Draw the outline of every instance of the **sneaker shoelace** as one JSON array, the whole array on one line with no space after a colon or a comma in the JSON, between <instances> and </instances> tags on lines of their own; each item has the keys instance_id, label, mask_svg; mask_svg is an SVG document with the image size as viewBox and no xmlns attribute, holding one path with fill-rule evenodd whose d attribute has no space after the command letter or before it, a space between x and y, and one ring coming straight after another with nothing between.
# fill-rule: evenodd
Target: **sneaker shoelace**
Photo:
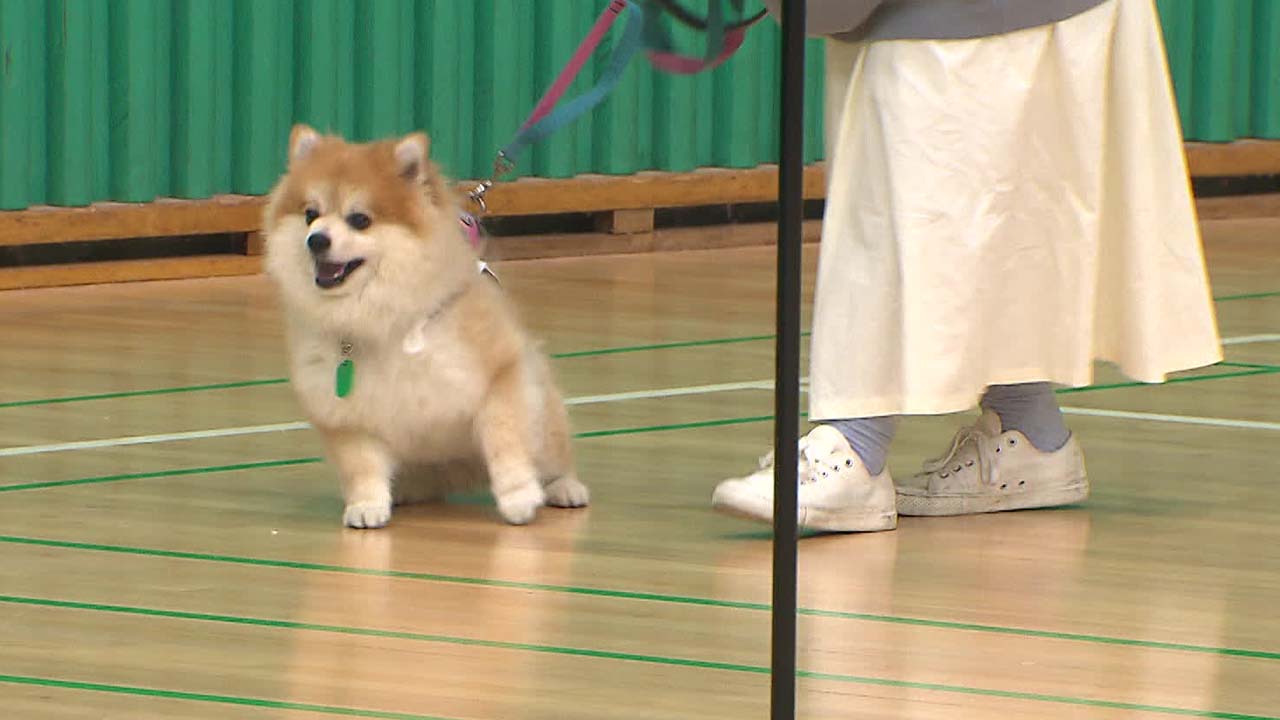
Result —
<instances>
[{"instance_id":1,"label":"sneaker shoelace","mask_svg":"<svg viewBox=\"0 0 1280 720\"><path fill-rule=\"evenodd\" d=\"M797 476L799 484L809 484L816 481L819 475L826 477L829 473L826 465L821 464L821 458L816 456L807 436L799 438ZM775 453L770 451L759 459L759 470L766 470L773 466L775 458ZM838 463L830 466L830 471L837 472L841 469ZM846 459L844 465L852 468L852 459Z\"/></svg>"},{"instance_id":2,"label":"sneaker shoelace","mask_svg":"<svg viewBox=\"0 0 1280 720\"><path fill-rule=\"evenodd\" d=\"M935 474L943 480L951 476L977 464L980 478L984 481L987 477L987 470L993 463L996 450L996 441L976 426L971 426L960 429L954 437L950 448L945 455L940 458L928 461L924 465L924 473ZM959 457L964 449L970 446L975 448L976 459L960 460Z\"/></svg>"}]
</instances>

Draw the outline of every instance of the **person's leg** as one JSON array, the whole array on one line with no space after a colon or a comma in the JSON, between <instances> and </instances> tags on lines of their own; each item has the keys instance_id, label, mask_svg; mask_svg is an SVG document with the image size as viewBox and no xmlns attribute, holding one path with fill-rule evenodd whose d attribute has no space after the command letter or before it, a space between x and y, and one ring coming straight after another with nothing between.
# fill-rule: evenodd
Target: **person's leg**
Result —
<instances>
[{"instance_id":1,"label":"person's leg","mask_svg":"<svg viewBox=\"0 0 1280 720\"><path fill-rule=\"evenodd\" d=\"M1000 419L1003 431L1017 431L1023 434L1034 447L1043 452L1054 452L1065 446L1070 437L1051 385L1047 383L1028 383L1024 384L992 386L988 389L981 402L982 409L995 413Z\"/></svg>"},{"instance_id":2,"label":"person's leg","mask_svg":"<svg viewBox=\"0 0 1280 720\"><path fill-rule=\"evenodd\" d=\"M890 447L898 426L898 417L888 417L835 420L823 422L840 431L848 442L852 450L860 459L870 475L877 476L884 472Z\"/></svg>"},{"instance_id":3,"label":"person's leg","mask_svg":"<svg viewBox=\"0 0 1280 720\"><path fill-rule=\"evenodd\" d=\"M798 497L799 525L810 530L849 532L889 530L896 527L897 517L892 479L884 469L884 457L896 423L890 419L837 420L832 424L811 414L817 425L799 440ZM829 162L843 154L842 118L850 109L849 95L862 49L853 43L827 42L826 47L826 136ZM774 463L771 453L762 459L757 471L745 477L726 480L718 484L711 499L714 509L766 523L773 520ZM825 351L844 346L859 334L842 328L831 331L815 327L810 347ZM854 267L865 267L841 258L823 256L818 263L842 278ZM847 292L847 282L825 283L815 292L817 304L823 304L823 294ZM841 232L832 230L824 223L823 247L827 249L848 239ZM828 199L827 211L841 203L840 199Z\"/></svg>"},{"instance_id":4,"label":"person's leg","mask_svg":"<svg viewBox=\"0 0 1280 720\"><path fill-rule=\"evenodd\" d=\"M841 421L837 424L820 423L799 441L798 478L798 520L800 528L830 532L869 532L895 529L897 522L896 502L893 481L884 467L882 456L895 423L887 419ZM745 477L729 479L718 484L713 494L712 505L717 511L766 523L773 520L774 458L771 452L762 459L757 471ZM879 472L872 474L863 462L861 454L838 427L849 429L859 446L880 465Z\"/></svg>"},{"instance_id":5,"label":"person's leg","mask_svg":"<svg viewBox=\"0 0 1280 720\"><path fill-rule=\"evenodd\" d=\"M981 400L983 414L974 425L959 430L944 456L926 463L922 472L897 482L897 510L902 515L943 516L1053 507L1082 501L1090 494L1083 454L1074 435L1067 429L1050 384L1042 383L990 386Z\"/></svg>"}]
</instances>

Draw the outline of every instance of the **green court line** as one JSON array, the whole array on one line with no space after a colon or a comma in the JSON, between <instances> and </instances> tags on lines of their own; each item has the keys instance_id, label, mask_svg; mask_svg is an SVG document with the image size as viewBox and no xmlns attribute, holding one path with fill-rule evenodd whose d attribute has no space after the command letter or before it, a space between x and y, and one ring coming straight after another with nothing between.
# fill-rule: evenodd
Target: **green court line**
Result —
<instances>
[{"instance_id":1,"label":"green court line","mask_svg":"<svg viewBox=\"0 0 1280 720\"><path fill-rule=\"evenodd\" d=\"M1280 366L1227 363L1223 362L1221 366L1245 368L1237 371L1170 378L1163 383L1148 383L1128 381L1108 384L1101 384L1075 388L1061 388L1056 390L1056 394L1074 394L1104 390L1110 390L1143 387L1159 387L1172 384L1181 384L1214 380L1239 378L1262 375L1268 375L1280 373Z\"/></svg>"},{"instance_id":2,"label":"green court line","mask_svg":"<svg viewBox=\"0 0 1280 720\"><path fill-rule=\"evenodd\" d=\"M563 359L600 356L615 354L695 347L700 347L773 340L776 336L772 334L720 338L700 340L671 342L643 345L627 346L581 351L557 353L551 355L551 359ZM811 332L805 331L801 335L808 336Z\"/></svg>"},{"instance_id":3,"label":"green court line","mask_svg":"<svg viewBox=\"0 0 1280 720\"><path fill-rule=\"evenodd\" d=\"M396 570L376 569L274 559L187 552L128 546L87 543L28 537L0 535L0 543L215 563L378 577L492 588L521 590L634 601L768 612L771 608L769 604L657 593L523 582ZM1087 634L1034 630L1010 627L853 612L800 608L800 615L1037 638L1280 661L1280 652L1218 647L1121 638Z\"/></svg>"},{"instance_id":4,"label":"green court line","mask_svg":"<svg viewBox=\"0 0 1280 720\"><path fill-rule=\"evenodd\" d=\"M128 606L87 603L18 596L0 596L0 602L14 604L175 619L404 640L547 654L763 675L770 675L770 668L764 666L571 647L502 641L419 633L204 613L196 613ZM836 682L923 690L1071 705L1147 712L1182 716L1247 720L1280 720L1280 718L1142 704L943 684L906 681L883 678L798 670L797 677Z\"/></svg>"},{"instance_id":5,"label":"green court line","mask_svg":"<svg viewBox=\"0 0 1280 720\"><path fill-rule=\"evenodd\" d=\"M194 475L309 464L321 462L322 458L310 457L215 466L211 466L147 472L121 474L65 480L35 482L0 486L0 493L18 491L104 483L133 480Z\"/></svg>"},{"instance_id":6,"label":"green court line","mask_svg":"<svg viewBox=\"0 0 1280 720\"><path fill-rule=\"evenodd\" d=\"M769 674L769 668L750 665L603 650L516 642L360 627L330 625L232 615L190 612L130 606L88 603L31 597L0 595L0 603L62 609L69 609L183 620L383 638L493 649L510 650L557 655L628 661L763 674Z\"/></svg>"},{"instance_id":7,"label":"green court line","mask_svg":"<svg viewBox=\"0 0 1280 720\"><path fill-rule=\"evenodd\" d=\"M0 493L83 485L99 484L133 480L206 474L319 463L324 459L317 457L305 457L226 465L222 465L102 476L52 481L44 481L7 485L0 485ZM580 439L651 433L762 422L772 420L772 415L762 416L720 419L704 421L609 429L576 433L573 438Z\"/></svg>"},{"instance_id":8,"label":"green court line","mask_svg":"<svg viewBox=\"0 0 1280 720\"><path fill-rule=\"evenodd\" d=\"M265 379L120 392L17 401L0 402L0 409L37 406L99 400L138 397L267 386L287 384L288 378L270 378ZM772 334L754 335L615 347L551 354L552 359L566 359L671 349L713 346L771 340L777 337ZM1085 388L1070 389L1070 392L1082 392L1087 390L1145 386L1149 383L1133 383L1092 386ZM1244 363L1222 362L1221 367L1248 367L1280 371L1280 366L1256 365ZM1280 296L1278 292L1262 294L1255 297ZM1186 378L1174 378L1167 382L1186 382ZM1240 296L1224 299L1247 299L1256 296ZM801 336L811 336L810 331L804 331Z\"/></svg>"},{"instance_id":9,"label":"green court line","mask_svg":"<svg viewBox=\"0 0 1280 720\"><path fill-rule=\"evenodd\" d=\"M1240 294L1221 296L1213 299L1217 302L1225 302L1246 300L1263 299L1276 297L1280 297L1280 290L1273 292L1267 292Z\"/></svg>"},{"instance_id":10,"label":"green court line","mask_svg":"<svg viewBox=\"0 0 1280 720\"><path fill-rule=\"evenodd\" d=\"M379 720L448 720L440 717L241 697L188 692L112 684L94 683L28 676L0 675L0 683L146 697L222 704L249 707L313 712L339 716L373 718ZM1186 709L987 689L839 675L801 671L796 674L805 679L841 681L908 689L935 690L962 694L1037 701L1100 708L1147 712L1187 717L1198 717L1225 720L1280 720L1275 717ZM755 668L743 671L755 672Z\"/></svg>"},{"instance_id":11,"label":"green court line","mask_svg":"<svg viewBox=\"0 0 1280 720\"><path fill-rule=\"evenodd\" d=\"M1078 706L1190 717L1212 718L1224 720L1280 720L1273 716L1268 716L1181 708L1043 694L907 681L838 675L805 671L798 671L797 676L809 679L855 682L862 684L921 690L941 691L962 694L1033 701Z\"/></svg>"},{"instance_id":12,"label":"green court line","mask_svg":"<svg viewBox=\"0 0 1280 720\"><path fill-rule=\"evenodd\" d=\"M0 409L80 402L87 401L173 394L274 385L287 383L287 377L233 382L142 390L117 392L32 400L14 401L0 403Z\"/></svg>"},{"instance_id":13,"label":"green court line","mask_svg":"<svg viewBox=\"0 0 1280 720\"><path fill-rule=\"evenodd\" d=\"M44 481L0 486L0 493L70 486L97 484L133 480L201 474L317 463L321 458L308 457L274 460L234 465L213 466L51 481ZM773 421L772 414L700 421L577 432L573 437L577 439L586 439L748 424ZM1164 384L1189 383L1264 375L1280 374L1280 366L1232 363L1231 366L1246 368L1238 371L1173 378ZM1065 394L1139 387L1161 387L1161 384L1125 382L1112 384L1059 389L1058 394ZM801 413L801 417L807 417L807 413Z\"/></svg>"},{"instance_id":14,"label":"green court line","mask_svg":"<svg viewBox=\"0 0 1280 720\"><path fill-rule=\"evenodd\" d=\"M702 605L768 611L768 605L655 594L509 582L405 572L368 570L336 566L188 553L53 541L0 535L0 542L33 544L60 547L300 569L364 574L447 582L603 596L626 599ZM801 609L801 614L1026 636L1268 659L1280 659L1280 653L1157 642L1068 633L1060 633L993 626L809 609ZM32 483L0 487L0 492L166 477L299 465L322 462L320 458L296 458L260 462ZM771 421L772 415L585 432L575 435L581 438L601 437L721 426ZM1168 382L1191 382L1280 373L1280 366L1239 363L1221 363L1225 366L1248 368L1248 371L1176 378ZM1065 390L1061 392L1074 392L1150 385L1143 383L1123 383Z\"/></svg>"},{"instance_id":15,"label":"green court line","mask_svg":"<svg viewBox=\"0 0 1280 720\"><path fill-rule=\"evenodd\" d=\"M670 431L734 425L771 421L774 417L771 415L755 416L699 421L632 428L624 428L582 432L578 433L573 437L581 439Z\"/></svg>"},{"instance_id":16,"label":"green court line","mask_svg":"<svg viewBox=\"0 0 1280 720\"><path fill-rule=\"evenodd\" d=\"M100 400L185 393L287 384L288 378L269 378L264 379L131 391L18 401L0 402L0 409ZM754 335L631 345L550 354L551 359L568 359L673 349L725 345L774 340L775 334ZM1273 292L1246 294L1218 297L1216 301L1244 300L1280 297L1280 291ZM801 337L811 337L811 331L802 331ZM1142 385L1136 382L1133 386Z\"/></svg>"},{"instance_id":17,"label":"green court line","mask_svg":"<svg viewBox=\"0 0 1280 720\"><path fill-rule=\"evenodd\" d=\"M849 619L943 629L1008 635L1032 638L1059 640L1140 648L1280 661L1280 652L1276 652L1153 641L1097 635L1039 630L949 621L940 621L915 618L802 608L798 612L803 615Z\"/></svg>"},{"instance_id":18,"label":"green court line","mask_svg":"<svg viewBox=\"0 0 1280 720\"><path fill-rule=\"evenodd\" d=\"M269 709L304 711L338 716L371 718L379 720L451 720L446 718L405 713L370 710L244 697L179 691L133 686L85 682L38 677L0 674L0 683L73 690L79 690L142 697L200 702Z\"/></svg>"},{"instance_id":19,"label":"green court line","mask_svg":"<svg viewBox=\"0 0 1280 720\"><path fill-rule=\"evenodd\" d=\"M1272 364L1249 363L1234 361L1223 361L1217 365L1224 367L1246 368L1257 369L1280 369L1280 366Z\"/></svg>"},{"instance_id":20,"label":"green court line","mask_svg":"<svg viewBox=\"0 0 1280 720\"><path fill-rule=\"evenodd\" d=\"M131 391L6 402L0 403L0 409L101 400L243 388L287 384L288 378L269 378L254 380ZM550 354L551 359L567 359L682 348L702 347L771 340L776 337L772 334L717 338L710 339L621 346ZM806 330L803 335L810 335Z\"/></svg>"}]
</instances>

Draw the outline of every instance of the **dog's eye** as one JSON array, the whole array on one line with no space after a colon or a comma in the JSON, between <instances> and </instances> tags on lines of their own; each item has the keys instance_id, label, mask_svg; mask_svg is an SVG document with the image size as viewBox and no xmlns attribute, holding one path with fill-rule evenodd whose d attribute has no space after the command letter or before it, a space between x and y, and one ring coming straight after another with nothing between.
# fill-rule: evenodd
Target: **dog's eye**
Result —
<instances>
[{"instance_id":1,"label":"dog's eye","mask_svg":"<svg viewBox=\"0 0 1280 720\"><path fill-rule=\"evenodd\" d=\"M319 213L316 209L312 208L306 208L304 215L306 224L309 225L315 222L315 220L319 217Z\"/></svg>"},{"instance_id":2,"label":"dog's eye","mask_svg":"<svg viewBox=\"0 0 1280 720\"><path fill-rule=\"evenodd\" d=\"M358 231L362 231L366 229L371 225L372 221L370 217L363 213L356 212L350 214L346 217L346 221L349 226Z\"/></svg>"}]
</instances>

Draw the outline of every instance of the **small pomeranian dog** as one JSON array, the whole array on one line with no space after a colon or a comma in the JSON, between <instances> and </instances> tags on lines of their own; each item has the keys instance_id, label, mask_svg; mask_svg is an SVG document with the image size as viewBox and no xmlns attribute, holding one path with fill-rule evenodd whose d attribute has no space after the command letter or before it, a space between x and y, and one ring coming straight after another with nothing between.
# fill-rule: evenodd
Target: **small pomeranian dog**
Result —
<instances>
[{"instance_id":1,"label":"small pomeranian dog","mask_svg":"<svg viewBox=\"0 0 1280 720\"><path fill-rule=\"evenodd\" d=\"M488 483L502 517L511 524L528 524L543 506L585 507L590 493L575 475L567 413L546 358L531 339L499 286L477 268L477 257L459 221L461 204L429 157L429 139L423 132L373 143L351 143L300 124L290 132L288 169L271 193L265 212L266 270L276 286L283 306L293 389L341 479L346 526L372 529L388 524L394 505L440 499L450 492Z\"/></svg>"}]
</instances>

